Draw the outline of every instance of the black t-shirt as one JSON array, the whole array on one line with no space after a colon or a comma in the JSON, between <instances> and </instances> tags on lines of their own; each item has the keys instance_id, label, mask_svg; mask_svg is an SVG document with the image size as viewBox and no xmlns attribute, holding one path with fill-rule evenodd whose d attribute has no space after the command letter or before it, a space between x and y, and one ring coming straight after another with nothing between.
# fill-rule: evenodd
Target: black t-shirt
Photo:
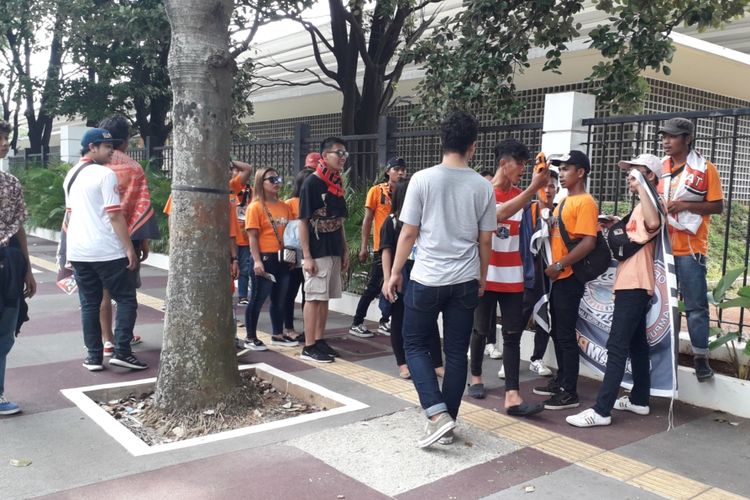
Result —
<instances>
[{"instance_id":1,"label":"black t-shirt","mask_svg":"<svg viewBox=\"0 0 750 500\"><path fill-rule=\"evenodd\" d=\"M390 214L381 227L380 240L380 247L378 250L382 252L383 249L389 249L392 251L391 255L392 263L395 256L395 252L402 227L401 223L394 224L395 218L394 214ZM405 277L408 279L411 270L413 266L413 261L409 259L406 262L404 267Z\"/></svg>"},{"instance_id":2,"label":"black t-shirt","mask_svg":"<svg viewBox=\"0 0 750 500\"><path fill-rule=\"evenodd\" d=\"M299 219L308 219L309 241L310 251L313 258L319 258L329 256L343 256L344 247L342 236L343 219L348 215L346 204L343 196L336 196L328 191L327 183L314 174L307 177L300 191L300 198Z\"/></svg>"}]
</instances>

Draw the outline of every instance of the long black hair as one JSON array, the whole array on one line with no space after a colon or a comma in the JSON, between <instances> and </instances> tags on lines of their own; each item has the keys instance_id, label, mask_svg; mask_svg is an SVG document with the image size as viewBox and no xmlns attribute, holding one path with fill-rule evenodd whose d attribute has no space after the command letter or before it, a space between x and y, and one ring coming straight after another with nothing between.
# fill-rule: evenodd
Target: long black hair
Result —
<instances>
[{"instance_id":1,"label":"long black hair","mask_svg":"<svg viewBox=\"0 0 750 500\"><path fill-rule=\"evenodd\" d=\"M391 213L398 217L402 208L406 194L409 183L409 178L405 178L397 181L396 185L391 195Z\"/></svg>"},{"instance_id":2,"label":"long black hair","mask_svg":"<svg viewBox=\"0 0 750 500\"><path fill-rule=\"evenodd\" d=\"M312 169L305 168L296 174L293 185L293 191L291 197L294 198L299 198L303 183L309 175L313 173Z\"/></svg>"}]
</instances>

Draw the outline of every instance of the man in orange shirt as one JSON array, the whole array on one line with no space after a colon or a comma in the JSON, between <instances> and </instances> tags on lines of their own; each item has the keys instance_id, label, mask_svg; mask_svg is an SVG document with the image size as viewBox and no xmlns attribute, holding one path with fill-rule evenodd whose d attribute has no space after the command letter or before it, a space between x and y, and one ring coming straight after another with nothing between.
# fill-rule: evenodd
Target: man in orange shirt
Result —
<instances>
[{"instance_id":1,"label":"man in orange shirt","mask_svg":"<svg viewBox=\"0 0 750 500\"><path fill-rule=\"evenodd\" d=\"M709 316L708 309L706 274L708 243L708 227L711 215L723 212L723 194L718 169L693 149L694 125L690 120L683 118L674 118L664 122L658 131L662 136L662 143L667 156L663 161L663 171L670 174L669 183L661 181L660 190L667 198L669 217L669 229L679 289L684 301L688 330L694 355L695 375L700 382L714 377L708 361Z\"/></svg>"},{"instance_id":2,"label":"man in orange shirt","mask_svg":"<svg viewBox=\"0 0 750 500\"><path fill-rule=\"evenodd\" d=\"M252 190L247 184L252 172L252 166L246 163L238 161L231 161L232 177L229 184L231 209L235 212L237 228L236 235L237 254L239 267L238 286L238 304L243 305L248 305L248 293L250 266L250 257L249 242L245 228L245 212L252 199Z\"/></svg>"},{"instance_id":3,"label":"man in orange shirt","mask_svg":"<svg viewBox=\"0 0 750 500\"><path fill-rule=\"evenodd\" d=\"M579 371L579 349L576 336L576 326L580 301L584 292L584 282L578 279L571 266L586 257L595 247L598 228L598 208L594 199L585 189L586 179L590 171L590 159L581 151L573 150L567 155L551 160L552 165L559 166L559 179L561 188L567 189L568 195L554 210L554 224L551 231L551 246L553 262L546 268L545 273L552 281L550 296L552 326L550 334L553 339L558 367L558 374L546 386L534 388L533 393L551 396L545 403L545 409L556 410L578 407L580 403L577 393L577 382ZM560 218L572 241L579 241L574 247L568 249L563 240L560 229Z\"/></svg>"},{"instance_id":4,"label":"man in orange shirt","mask_svg":"<svg viewBox=\"0 0 750 500\"><path fill-rule=\"evenodd\" d=\"M367 285L359 301L349 333L355 336L364 338L374 336L363 323L368 308L373 299L379 296L383 283L380 247L380 234L383 223L388 217L391 210L391 194L398 180L406 178L406 165L404 159L399 157L394 157L387 161L385 169L386 182L375 185L368 192L365 204L366 213L363 221L359 257L360 262L364 263L368 255L368 244L370 233L373 232L373 260ZM379 323L378 331L385 335L390 335L389 318L384 314Z\"/></svg>"}]
</instances>

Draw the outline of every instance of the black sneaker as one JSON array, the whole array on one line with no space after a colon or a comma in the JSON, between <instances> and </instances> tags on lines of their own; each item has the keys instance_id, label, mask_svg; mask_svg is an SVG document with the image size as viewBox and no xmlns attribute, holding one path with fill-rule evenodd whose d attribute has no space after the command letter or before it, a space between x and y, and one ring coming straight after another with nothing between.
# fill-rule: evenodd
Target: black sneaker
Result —
<instances>
[{"instance_id":1,"label":"black sneaker","mask_svg":"<svg viewBox=\"0 0 750 500\"><path fill-rule=\"evenodd\" d=\"M278 346L292 347L296 347L298 344L297 340L286 337L282 335L276 336L271 336L271 345Z\"/></svg>"},{"instance_id":2,"label":"black sneaker","mask_svg":"<svg viewBox=\"0 0 750 500\"><path fill-rule=\"evenodd\" d=\"M249 339L245 339L244 348L249 349L253 351L267 351L268 349L266 345L262 341L258 339L251 339L247 338Z\"/></svg>"},{"instance_id":3,"label":"black sneaker","mask_svg":"<svg viewBox=\"0 0 750 500\"><path fill-rule=\"evenodd\" d=\"M715 375L709 364L708 358L704 356L694 356L694 362L695 374L699 382L702 382L711 378Z\"/></svg>"},{"instance_id":4,"label":"black sneaker","mask_svg":"<svg viewBox=\"0 0 750 500\"><path fill-rule=\"evenodd\" d=\"M102 359L96 359L91 357L87 357L81 365L90 371L99 371L103 370L103 363Z\"/></svg>"},{"instance_id":5,"label":"black sneaker","mask_svg":"<svg viewBox=\"0 0 750 500\"><path fill-rule=\"evenodd\" d=\"M321 340L317 340L315 346L322 352L332 357L340 357L340 354L329 345L324 339L319 339Z\"/></svg>"},{"instance_id":6,"label":"black sneaker","mask_svg":"<svg viewBox=\"0 0 750 500\"><path fill-rule=\"evenodd\" d=\"M560 410L574 408L578 407L581 404L577 395L573 395L562 390L555 394L549 399L544 402L544 408L548 410Z\"/></svg>"},{"instance_id":7,"label":"black sneaker","mask_svg":"<svg viewBox=\"0 0 750 500\"><path fill-rule=\"evenodd\" d=\"M319 349L317 344L312 346L305 346L302 350L300 355L300 359L322 363L330 363L334 361L334 357L323 352Z\"/></svg>"},{"instance_id":8,"label":"black sneaker","mask_svg":"<svg viewBox=\"0 0 750 500\"><path fill-rule=\"evenodd\" d=\"M109 364L112 365L128 368L135 370L143 370L148 368L147 364L142 362L136 358L133 354L126 356L116 354L109 360Z\"/></svg>"},{"instance_id":9,"label":"black sneaker","mask_svg":"<svg viewBox=\"0 0 750 500\"><path fill-rule=\"evenodd\" d=\"M294 339L298 344L299 345L304 345L305 343L305 334L303 333L301 333L297 335Z\"/></svg>"},{"instance_id":10,"label":"black sneaker","mask_svg":"<svg viewBox=\"0 0 750 500\"><path fill-rule=\"evenodd\" d=\"M560 387L556 379L553 378L549 380L545 386L539 386L533 388L533 393L538 395L553 396L560 391Z\"/></svg>"}]
</instances>

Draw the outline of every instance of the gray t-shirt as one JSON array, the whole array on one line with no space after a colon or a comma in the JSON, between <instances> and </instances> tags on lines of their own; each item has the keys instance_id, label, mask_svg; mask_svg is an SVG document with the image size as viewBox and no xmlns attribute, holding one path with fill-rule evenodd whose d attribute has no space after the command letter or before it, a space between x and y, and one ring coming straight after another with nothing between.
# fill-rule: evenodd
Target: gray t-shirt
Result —
<instances>
[{"instance_id":1,"label":"gray t-shirt","mask_svg":"<svg viewBox=\"0 0 750 500\"><path fill-rule=\"evenodd\" d=\"M415 173L411 179L400 215L401 222L420 227L416 243L417 256L410 278L426 286L443 286L466 282L480 277L480 263L478 249L479 231L495 231L497 227L495 198L492 185L472 169L446 166L441 164Z\"/></svg>"}]
</instances>

